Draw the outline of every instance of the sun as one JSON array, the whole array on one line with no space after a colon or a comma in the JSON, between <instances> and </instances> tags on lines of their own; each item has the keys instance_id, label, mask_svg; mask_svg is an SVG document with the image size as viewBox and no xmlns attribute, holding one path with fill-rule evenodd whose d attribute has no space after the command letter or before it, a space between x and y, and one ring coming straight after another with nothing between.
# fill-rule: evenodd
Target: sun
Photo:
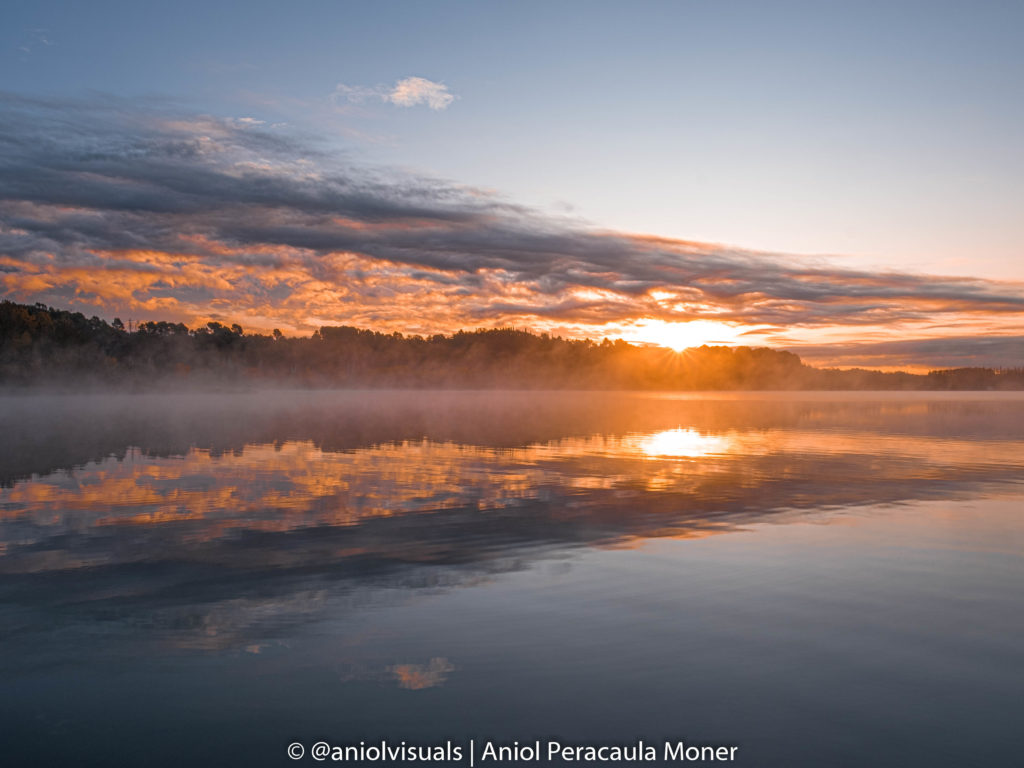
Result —
<instances>
[{"instance_id":1,"label":"sun","mask_svg":"<svg viewBox=\"0 0 1024 768\"><path fill-rule=\"evenodd\" d=\"M707 344L722 344L726 345L734 343L743 331L739 328L720 322L700 320L685 322L672 322L650 319L637 321L634 325L624 330L621 336L624 340L657 345L667 347L678 352L688 348L697 347Z\"/></svg>"}]
</instances>

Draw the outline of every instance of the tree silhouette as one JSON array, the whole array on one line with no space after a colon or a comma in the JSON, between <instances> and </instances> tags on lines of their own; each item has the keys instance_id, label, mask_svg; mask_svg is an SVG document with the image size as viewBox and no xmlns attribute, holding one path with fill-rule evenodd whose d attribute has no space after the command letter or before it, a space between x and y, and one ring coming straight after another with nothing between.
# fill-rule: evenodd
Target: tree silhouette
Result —
<instances>
[{"instance_id":1,"label":"tree silhouette","mask_svg":"<svg viewBox=\"0 0 1024 768\"><path fill-rule=\"evenodd\" d=\"M1024 369L961 368L920 374L811 368L790 352L764 348L705 346L678 353L663 348L630 344L621 340L576 340L506 328L462 332L427 337L370 331L347 326L324 326L307 338L285 337L278 328L269 335L245 333L240 325L211 321L196 330L171 321L141 321L135 333L128 333L118 317L110 325L99 318L49 307L0 301L0 382L11 384L53 383L77 386L89 382L150 386L158 382L221 381L317 386L368 386L705 390L796 389L1024 389Z\"/></svg>"}]
</instances>

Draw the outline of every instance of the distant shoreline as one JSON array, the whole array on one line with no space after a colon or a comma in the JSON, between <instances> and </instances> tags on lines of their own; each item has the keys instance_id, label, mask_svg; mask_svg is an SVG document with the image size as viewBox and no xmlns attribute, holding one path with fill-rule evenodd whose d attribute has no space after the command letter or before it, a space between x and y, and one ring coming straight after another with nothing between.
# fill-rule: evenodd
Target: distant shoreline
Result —
<instances>
[{"instance_id":1,"label":"distant shoreline","mask_svg":"<svg viewBox=\"0 0 1024 768\"><path fill-rule=\"evenodd\" d=\"M382 333L345 326L326 326L304 338L245 333L241 326L212 322L198 329L163 321L142 323L129 331L117 318L113 322L51 307L0 301L0 391L9 393L106 391L143 392L181 389L244 391L259 389L342 389L707 392L966 391L1024 391L1024 368L953 368L920 374L859 369L822 369L807 365L793 352L765 348L704 346L679 352L617 340L574 340L510 329L484 330L426 337Z\"/></svg>"}]
</instances>

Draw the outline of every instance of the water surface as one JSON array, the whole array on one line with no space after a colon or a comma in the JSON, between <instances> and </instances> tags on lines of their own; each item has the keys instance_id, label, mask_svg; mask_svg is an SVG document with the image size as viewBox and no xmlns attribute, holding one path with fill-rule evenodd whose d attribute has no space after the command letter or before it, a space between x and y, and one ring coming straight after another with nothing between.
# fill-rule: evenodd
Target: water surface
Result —
<instances>
[{"instance_id":1,"label":"water surface","mask_svg":"<svg viewBox=\"0 0 1024 768\"><path fill-rule=\"evenodd\" d=\"M5 693L0 699L0 728L10 765L291 765L284 751L291 741L345 744L378 738L414 742L556 739L568 743L632 743L639 739L739 745L738 766L872 766L1014 764L1024 748L1017 723L1023 690L1024 397L1015 393L715 394L288 392L189 396L29 397L0 398L0 657Z\"/></svg>"}]
</instances>

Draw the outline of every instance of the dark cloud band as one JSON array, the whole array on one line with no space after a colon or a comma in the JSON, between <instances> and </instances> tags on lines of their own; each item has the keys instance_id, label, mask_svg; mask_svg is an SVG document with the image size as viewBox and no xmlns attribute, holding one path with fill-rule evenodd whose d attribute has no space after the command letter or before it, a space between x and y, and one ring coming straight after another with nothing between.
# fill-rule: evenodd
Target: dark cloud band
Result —
<instances>
[{"instance_id":1,"label":"dark cloud band","mask_svg":"<svg viewBox=\"0 0 1024 768\"><path fill-rule=\"evenodd\" d=\"M0 274L6 295L21 299L75 296L102 306L133 305L199 308L210 301L258 314L266 297L295 313L301 305L323 320L389 319L380 297L403 295L402 311L429 306L438 294L450 305L449 322L520 319L597 324L640 318L687 320L702 318L766 326L853 326L925 319L947 314L1005 316L1024 313L1021 286L977 279L835 269L814 261L702 244L595 231L450 183L361 167L315 143L241 121L175 114L164 105L130 106L113 101L57 102L6 96L0 98ZM81 283L83 271L127 274L117 298ZM217 272L246 277L219 281Z\"/></svg>"}]
</instances>

